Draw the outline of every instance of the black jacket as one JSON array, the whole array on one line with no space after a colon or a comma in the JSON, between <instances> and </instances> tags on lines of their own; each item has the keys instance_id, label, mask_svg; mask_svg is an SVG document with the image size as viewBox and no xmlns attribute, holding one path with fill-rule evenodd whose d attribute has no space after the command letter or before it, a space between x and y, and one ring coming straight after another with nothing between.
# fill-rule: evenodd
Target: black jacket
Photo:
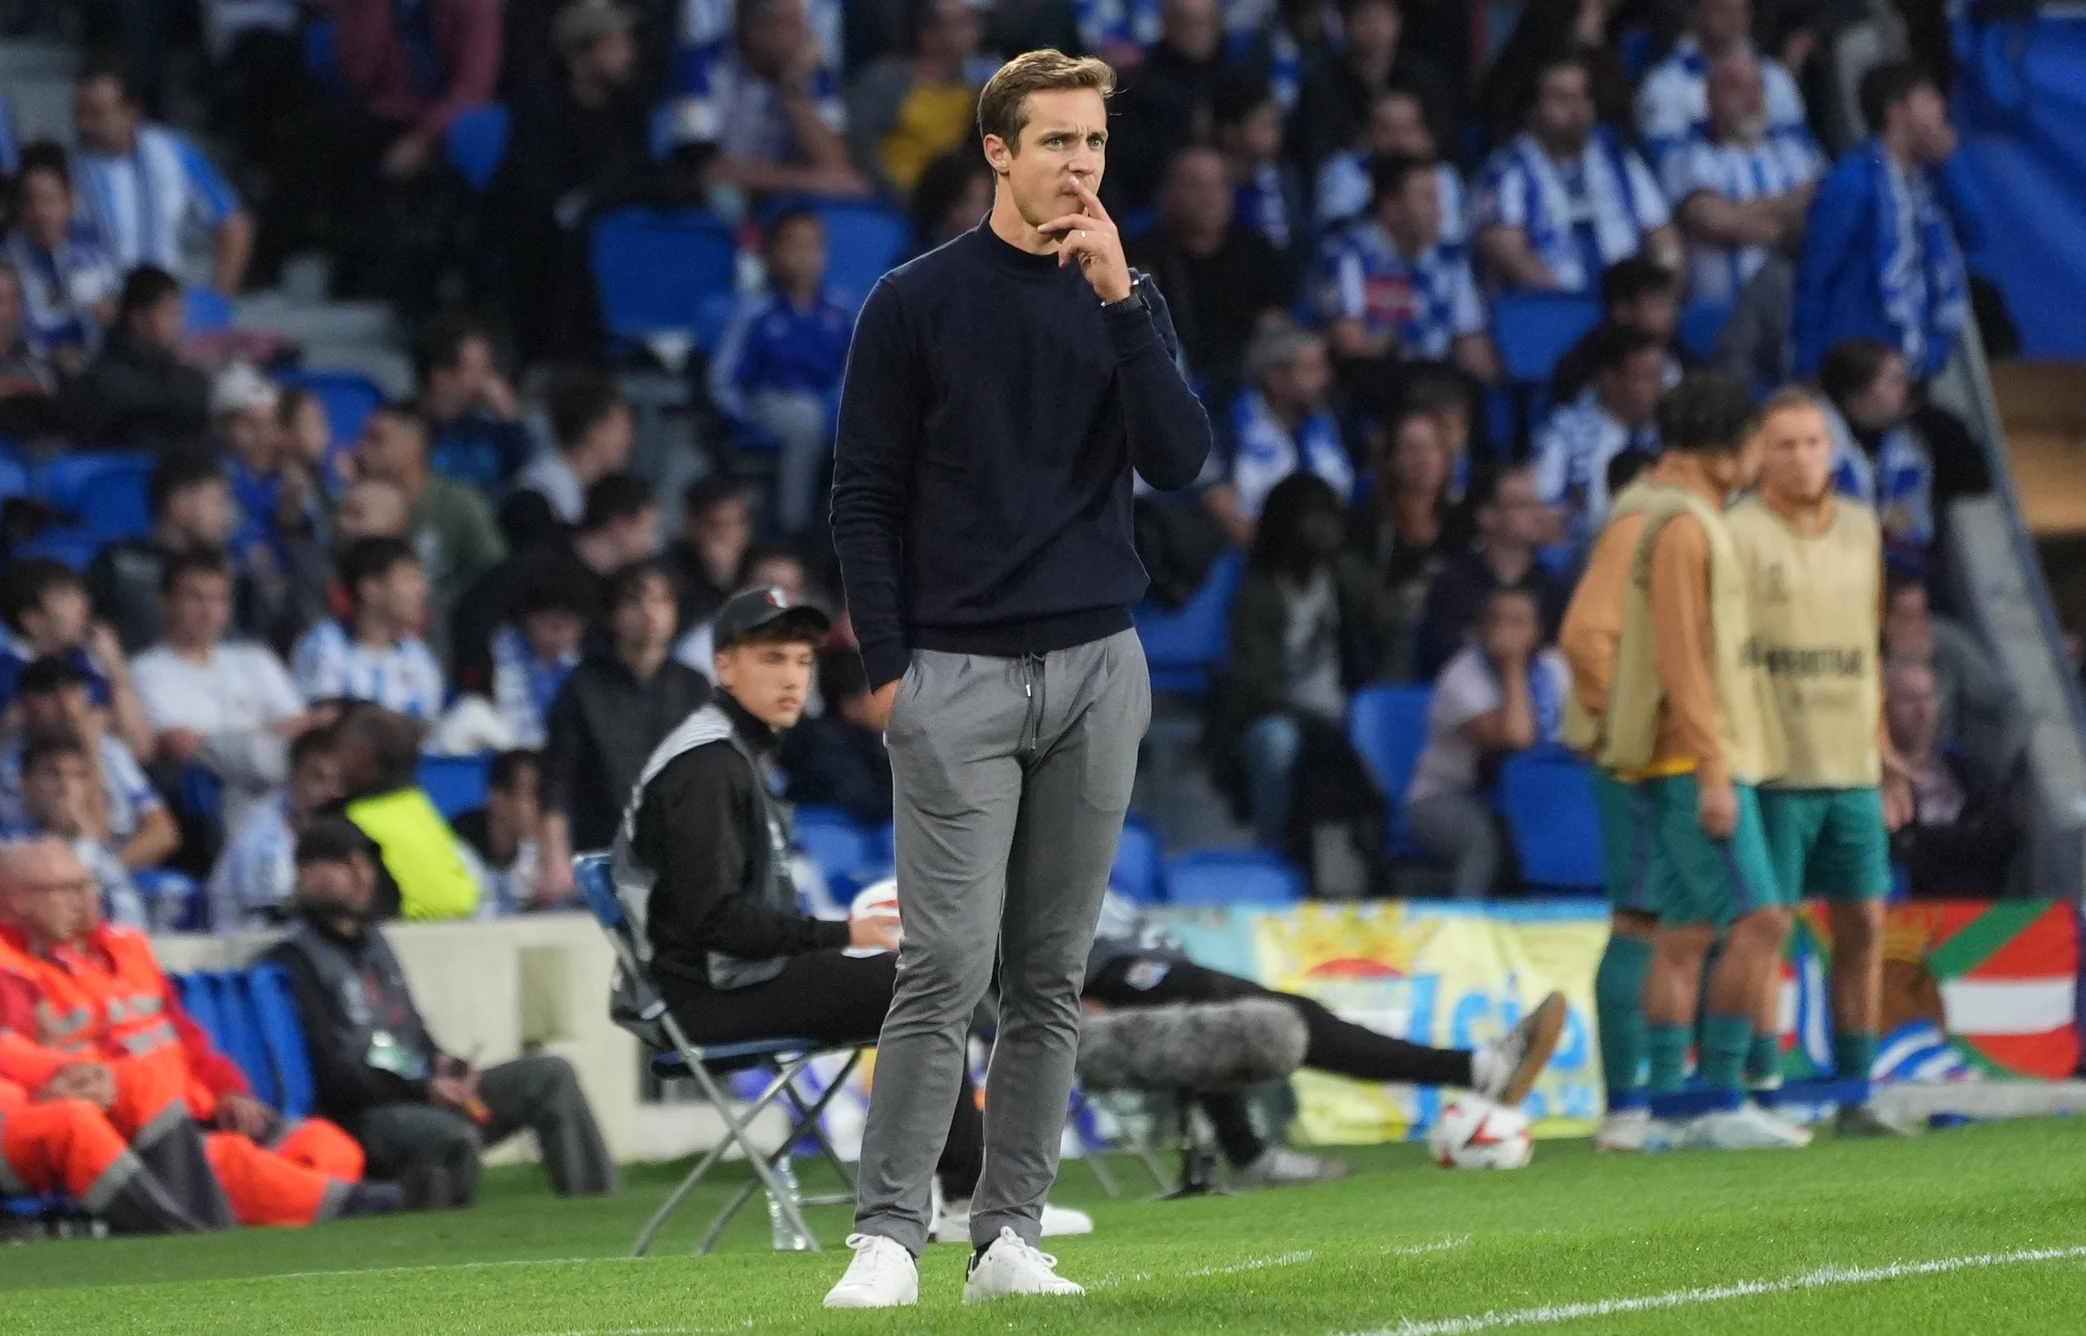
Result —
<instances>
[{"instance_id":1,"label":"black jacket","mask_svg":"<svg viewBox=\"0 0 2086 1336\"><path fill-rule=\"evenodd\" d=\"M366 1111L381 1104L426 1102L428 1079L441 1055L429 1035L386 940L373 924L347 935L334 924L308 917L299 920L287 938L269 950L262 959L283 968L289 976L315 1084L315 1112L351 1129ZM396 1060L392 1068L371 1064L376 1053L390 1053Z\"/></svg>"},{"instance_id":2,"label":"black jacket","mask_svg":"<svg viewBox=\"0 0 2086 1336\"><path fill-rule=\"evenodd\" d=\"M98 356L68 389L66 400L75 438L83 444L169 448L195 444L207 437L209 381L203 372L180 361L174 352L117 330L108 335Z\"/></svg>"},{"instance_id":3,"label":"black jacket","mask_svg":"<svg viewBox=\"0 0 2086 1336\"><path fill-rule=\"evenodd\" d=\"M711 698L711 685L699 672L669 658L649 681L641 682L619 658L598 654L583 661L568 675L549 712L542 770L543 810L564 812L570 821L572 849L581 851L608 847L647 756L674 728Z\"/></svg>"},{"instance_id":4,"label":"black jacket","mask_svg":"<svg viewBox=\"0 0 2086 1336\"><path fill-rule=\"evenodd\" d=\"M829 701L827 715L805 720L783 737L778 754L780 767L788 775L788 797L792 803L843 807L856 821L877 826L892 820L894 803L892 772L882 733L857 726L840 717Z\"/></svg>"}]
</instances>

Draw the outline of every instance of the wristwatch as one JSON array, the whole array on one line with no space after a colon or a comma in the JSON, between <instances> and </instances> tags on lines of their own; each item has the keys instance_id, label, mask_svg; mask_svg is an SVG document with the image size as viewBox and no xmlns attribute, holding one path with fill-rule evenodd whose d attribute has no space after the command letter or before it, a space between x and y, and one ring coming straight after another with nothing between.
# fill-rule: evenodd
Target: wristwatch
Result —
<instances>
[{"instance_id":1,"label":"wristwatch","mask_svg":"<svg viewBox=\"0 0 2086 1336\"><path fill-rule=\"evenodd\" d=\"M1148 309L1141 285L1133 282L1132 292L1126 297L1116 301L1102 303L1101 310L1106 314L1134 312Z\"/></svg>"}]
</instances>

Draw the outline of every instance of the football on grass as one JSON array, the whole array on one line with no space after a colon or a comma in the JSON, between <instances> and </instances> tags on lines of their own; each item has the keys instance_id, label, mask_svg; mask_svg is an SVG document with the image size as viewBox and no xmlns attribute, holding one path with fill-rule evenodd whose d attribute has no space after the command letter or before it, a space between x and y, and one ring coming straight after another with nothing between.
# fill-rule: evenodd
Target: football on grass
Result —
<instances>
[{"instance_id":1,"label":"football on grass","mask_svg":"<svg viewBox=\"0 0 2086 1336\"><path fill-rule=\"evenodd\" d=\"M1527 1165L1533 1153L1527 1118L1517 1110L1508 1109L1481 1096L1465 1094L1447 1103L1429 1134L1429 1147L1437 1163L1446 1168L1475 1169L1512 1169Z\"/></svg>"}]
</instances>

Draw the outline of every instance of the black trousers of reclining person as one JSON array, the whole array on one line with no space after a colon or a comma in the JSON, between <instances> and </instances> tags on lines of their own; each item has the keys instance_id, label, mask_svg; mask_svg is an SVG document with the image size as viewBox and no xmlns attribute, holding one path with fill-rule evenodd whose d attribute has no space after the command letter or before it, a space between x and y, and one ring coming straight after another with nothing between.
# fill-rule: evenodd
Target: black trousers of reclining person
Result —
<instances>
[{"instance_id":1,"label":"black trousers of reclining person","mask_svg":"<svg viewBox=\"0 0 2086 1336\"><path fill-rule=\"evenodd\" d=\"M490 1119L482 1125L451 1109L423 1103L379 1105L363 1113L354 1130L365 1151L369 1177L400 1181L412 1206L464 1206L474 1199L481 1151L525 1129L534 1132L554 1191L560 1195L593 1195L615 1191L619 1177L573 1069L563 1057L535 1053L481 1071L478 1090Z\"/></svg>"},{"instance_id":2,"label":"black trousers of reclining person","mask_svg":"<svg viewBox=\"0 0 2086 1336\"><path fill-rule=\"evenodd\" d=\"M896 986L897 953L887 952L859 958L834 949L789 957L775 979L745 987L723 990L659 970L658 984L673 1014L693 1044L720 1044L776 1037L802 1037L834 1044L875 1044ZM982 1172L984 1153L983 1116L967 1063L936 1172L947 1200L970 1200Z\"/></svg>"},{"instance_id":3,"label":"black trousers of reclining person","mask_svg":"<svg viewBox=\"0 0 2086 1336\"><path fill-rule=\"evenodd\" d=\"M1436 1086L1468 1086L1472 1079L1472 1054L1466 1050L1446 1050L1417 1045L1340 1019L1313 999L1269 990L1245 979L1170 957L1132 955L1114 959L1087 981L1082 996L1109 1006L1122 1008L1170 1004L1225 1002L1254 997L1272 998L1293 1006L1305 1023L1308 1039L1303 1067L1362 1080ZM1235 1168L1249 1164L1267 1148L1252 1127L1244 1095L1235 1091L1198 1092L1198 1100L1211 1122L1223 1153Z\"/></svg>"}]
</instances>

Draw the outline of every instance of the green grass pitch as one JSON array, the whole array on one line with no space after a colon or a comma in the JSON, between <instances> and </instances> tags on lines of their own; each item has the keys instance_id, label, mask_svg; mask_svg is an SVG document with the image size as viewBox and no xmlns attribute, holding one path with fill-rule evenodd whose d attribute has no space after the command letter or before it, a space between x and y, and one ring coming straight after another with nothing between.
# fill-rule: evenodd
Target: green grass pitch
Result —
<instances>
[{"instance_id":1,"label":"green grass pitch","mask_svg":"<svg viewBox=\"0 0 2086 1336\"><path fill-rule=\"evenodd\" d=\"M1052 1242L1064 1273L1091 1287L1085 1300L1026 1300L967 1310L958 1303L965 1249L932 1246L922 1267L922 1307L895 1313L824 1313L818 1301L844 1264L845 1209L817 1209L810 1217L828 1251L814 1256L767 1252L765 1212L755 1202L712 1258L686 1255L704 1220L745 1170L736 1166L684 1208L651 1259L623 1258L636 1229L674 1180L672 1168L636 1170L616 1198L569 1202L553 1199L534 1168L492 1172L475 1211L192 1238L32 1244L0 1251L0 1333L491 1333L570 1336L758 1332L1364 1333L1434 1336L1483 1331L1790 1333L2086 1332L2086 1124L2057 1120L1970 1127L1901 1142L1819 1142L1806 1151L1601 1158L1583 1142L1540 1144L1532 1166L1513 1173L1444 1173L1412 1145L1360 1150L1355 1178L1321 1187L1179 1202L1103 1198L1086 1168L1069 1163L1056 1198L1094 1211L1096 1235Z\"/></svg>"}]
</instances>

